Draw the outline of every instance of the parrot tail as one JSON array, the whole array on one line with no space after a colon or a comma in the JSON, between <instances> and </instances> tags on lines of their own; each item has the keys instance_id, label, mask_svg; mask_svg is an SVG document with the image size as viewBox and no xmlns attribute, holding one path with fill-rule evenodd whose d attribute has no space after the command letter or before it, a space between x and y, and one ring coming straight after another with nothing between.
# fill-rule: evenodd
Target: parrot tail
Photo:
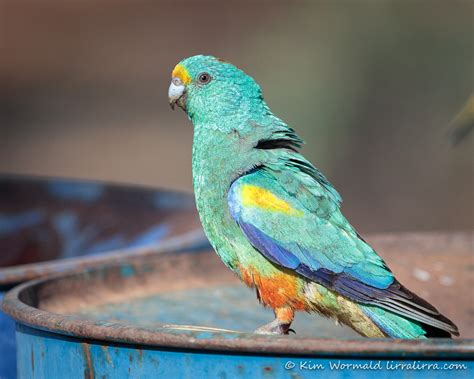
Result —
<instances>
[{"instance_id":1,"label":"parrot tail","mask_svg":"<svg viewBox=\"0 0 474 379\"><path fill-rule=\"evenodd\" d=\"M391 302L382 302L379 304L360 304L363 311L386 335L395 338L449 338L453 335L459 336L459 332L457 326L426 301L407 289L407 288L396 282L399 291L404 294L406 298L391 299Z\"/></svg>"}]
</instances>

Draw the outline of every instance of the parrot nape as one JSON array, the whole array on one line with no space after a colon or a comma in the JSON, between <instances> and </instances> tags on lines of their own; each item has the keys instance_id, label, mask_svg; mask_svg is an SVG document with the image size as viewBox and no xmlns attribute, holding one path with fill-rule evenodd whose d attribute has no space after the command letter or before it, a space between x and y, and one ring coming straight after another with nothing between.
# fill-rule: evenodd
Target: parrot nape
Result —
<instances>
[{"instance_id":1,"label":"parrot nape","mask_svg":"<svg viewBox=\"0 0 474 379\"><path fill-rule=\"evenodd\" d=\"M275 320L257 329L256 333L271 334L288 334L296 311L316 312L349 326L361 335L369 337L418 338L459 336L458 327L430 304L399 283L384 262L370 246L354 229L340 211L341 197L324 175L298 152L303 142L294 130L273 114L264 100L259 85L249 76L233 65L211 56L198 55L183 60L174 68L168 94L171 107L177 105L185 111L194 126L192 165L196 204L204 230L211 244L224 263L248 286L255 289L260 302L274 310Z\"/></svg>"}]
</instances>

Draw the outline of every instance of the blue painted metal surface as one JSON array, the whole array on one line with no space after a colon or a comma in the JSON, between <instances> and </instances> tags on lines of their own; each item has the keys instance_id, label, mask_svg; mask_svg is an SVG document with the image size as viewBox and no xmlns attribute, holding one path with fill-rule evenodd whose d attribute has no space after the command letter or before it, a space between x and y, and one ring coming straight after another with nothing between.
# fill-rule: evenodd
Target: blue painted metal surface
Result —
<instances>
[{"instance_id":1,"label":"blue painted metal surface","mask_svg":"<svg viewBox=\"0 0 474 379\"><path fill-rule=\"evenodd\" d=\"M164 243L170 249L208 246L200 227L192 196L163 190L106 184L98 182L57 179L37 179L14 176L0 176L0 304L4 292L16 284L48 274L63 272L74 268L105 264L109 260L117 261L129 255L139 254L144 249L157 248ZM0 310L0 378L15 378L14 322ZM120 248L120 253L115 253Z\"/></svg>"},{"instance_id":2,"label":"blue painted metal surface","mask_svg":"<svg viewBox=\"0 0 474 379\"><path fill-rule=\"evenodd\" d=\"M253 292L245 288L225 267L213 251L187 251L129 256L122 261L33 281L12 289L5 298L4 309L17 320L18 358L20 378L106 377L227 378L306 378L318 376L333 378L366 378L369 371L383 378L430 378L471 377L473 372L474 346L470 303L459 300L470 279L466 274L472 266L471 236L467 234L450 235L398 236L371 240L388 261L394 259L399 264L391 265L403 277L402 267L414 268L420 261L432 276L435 271L442 276L457 273L456 282L446 287L439 282L418 283L417 288L428 293L426 297L439 296L438 306L444 310L457 293L456 308L447 310L460 327L462 339L415 340L365 339L355 336L352 331L315 315L299 314L293 326L297 335L283 336L264 336L252 334L251 330L272 319L271 311L260 308ZM441 269L449 260L449 269Z\"/></svg>"},{"instance_id":3,"label":"blue painted metal surface","mask_svg":"<svg viewBox=\"0 0 474 379\"><path fill-rule=\"evenodd\" d=\"M133 345L113 344L97 341L86 341L38 331L24 326L19 326L17 332L18 343L21 347L18 354L19 378L37 379L90 378L178 378L189 379L204 378L208 379L237 378L267 379L272 378L307 378L322 377L330 379L335 378L366 378L370 375L376 375L378 379L391 378L424 378L437 379L466 378L474 374L474 361L465 359L449 360L434 360L412 359L408 360L372 358L365 361L358 358L342 357L312 357L285 355L224 354L220 352L207 352L188 350L166 349L154 349Z\"/></svg>"},{"instance_id":4,"label":"blue painted metal surface","mask_svg":"<svg viewBox=\"0 0 474 379\"><path fill-rule=\"evenodd\" d=\"M15 321L0 310L0 373L0 379L15 378L16 374L16 354L15 331ZM0 291L0 305L3 300L4 293Z\"/></svg>"},{"instance_id":5,"label":"blue painted metal surface","mask_svg":"<svg viewBox=\"0 0 474 379\"><path fill-rule=\"evenodd\" d=\"M200 229L192 195L152 189L73 180L45 179L30 179L18 177L0 177L0 247L2 251L0 258L0 285L10 284L15 278L3 268L66 258L95 255L106 251L155 244L165 239L183 232ZM26 269L23 276L27 275Z\"/></svg>"}]
</instances>

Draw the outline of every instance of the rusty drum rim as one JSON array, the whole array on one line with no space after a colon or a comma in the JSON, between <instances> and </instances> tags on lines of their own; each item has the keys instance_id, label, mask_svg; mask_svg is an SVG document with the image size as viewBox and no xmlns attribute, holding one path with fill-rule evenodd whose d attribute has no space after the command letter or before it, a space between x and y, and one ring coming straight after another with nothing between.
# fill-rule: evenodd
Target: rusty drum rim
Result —
<instances>
[{"instance_id":1,"label":"rusty drum rim","mask_svg":"<svg viewBox=\"0 0 474 379\"><path fill-rule=\"evenodd\" d=\"M27 326L56 334L107 343L116 343L139 346L152 349L157 348L197 350L231 353L314 356L339 356L392 358L451 359L474 359L474 339L436 339L414 340L372 339L353 339L341 340L321 338L288 338L284 336L265 336L241 332L213 330L209 328L195 328L195 333L187 334L176 334L172 331L183 328L171 326L158 327L151 329L110 322L99 322L68 315L54 313L32 307L21 300L23 294L36 287L60 278L77 275L82 270L75 270L58 274L24 283L7 292L2 305L3 310L19 323ZM174 254L165 245L154 251L143 251L142 255L161 253L166 256ZM198 336L200 332L205 332L205 336ZM393 235L384 235L392 239ZM121 255L122 264L125 256Z\"/></svg>"},{"instance_id":2,"label":"rusty drum rim","mask_svg":"<svg viewBox=\"0 0 474 379\"><path fill-rule=\"evenodd\" d=\"M154 253L173 250L174 251L191 248L195 245L200 247L208 243L206 238L201 228L196 228L191 230L169 238L154 245L144 247L132 248L111 251L107 251L95 256L65 258L40 262L0 268L0 292L3 287L10 288L17 284L48 275L65 272L79 267L83 269L90 268L109 262L120 262L137 255Z\"/></svg>"}]
</instances>

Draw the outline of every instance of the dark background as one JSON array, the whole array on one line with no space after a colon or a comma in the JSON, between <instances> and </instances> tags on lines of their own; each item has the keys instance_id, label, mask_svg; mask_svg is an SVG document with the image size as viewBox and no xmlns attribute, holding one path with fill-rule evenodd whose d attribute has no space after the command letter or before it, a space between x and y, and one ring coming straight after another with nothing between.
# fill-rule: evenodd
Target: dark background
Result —
<instances>
[{"instance_id":1,"label":"dark background","mask_svg":"<svg viewBox=\"0 0 474 379\"><path fill-rule=\"evenodd\" d=\"M191 156L192 128L184 113L169 110L167 95L171 69L182 58L199 53L215 55L238 65L258 81L271 108L307 141L303 153L325 173L343 195L345 214L362 233L380 231L473 229L473 135L454 149L447 138L451 121L472 92L474 79L474 1L468 1L242 1L124 1L0 0L0 172L94 179L191 190Z\"/></svg>"}]
</instances>

